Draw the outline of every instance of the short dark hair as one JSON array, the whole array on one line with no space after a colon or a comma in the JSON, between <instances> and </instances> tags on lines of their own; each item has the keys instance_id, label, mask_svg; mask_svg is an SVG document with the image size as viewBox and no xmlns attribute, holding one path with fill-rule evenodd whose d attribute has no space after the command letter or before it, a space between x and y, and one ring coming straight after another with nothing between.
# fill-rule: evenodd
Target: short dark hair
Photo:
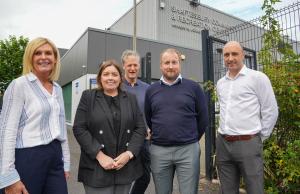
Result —
<instances>
[{"instance_id":1,"label":"short dark hair","mask_svg":"<svg viewBox=\"0 0 300 194\"><path fill-rule=\"evenodd\" d=\"M119 65L116 61L117 60L111 59L109 60L107 60L103 62L99 65L100 68L96 78L97 80L98 89L103 90L103 87L101 83L101 76L103 72L106 68L110 66L114 66L117 70L118 71L120 76L121 82L118 87L118 90L121 90L122 77L122 73L121 69Z\"/></svg>"}]
</instances>

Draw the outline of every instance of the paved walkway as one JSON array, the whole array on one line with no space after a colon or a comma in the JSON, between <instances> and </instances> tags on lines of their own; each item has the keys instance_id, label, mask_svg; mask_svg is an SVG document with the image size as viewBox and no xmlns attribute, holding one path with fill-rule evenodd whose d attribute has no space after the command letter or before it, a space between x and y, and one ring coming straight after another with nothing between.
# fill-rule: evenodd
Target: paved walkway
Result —
<instances>
[{"instance_id":1,"label":"paved walkway","mask_svg":"<svg viewBox=\"0 0 300 194\"><path fill-rule=\"evenodd\" d=\"M80 154L80 149L78 144L74 137L72 132L70 128L68 130L69 139L69 143L71 155L71 177L68 181L68 190L69 194L84 194L84 190L82 184L77 182L77 173ZM212 183L204 178L201 178L199 182L199 193L204 194L218 194L218 185ZM145 194L155 194L155 191L154 186L152 180ZM179 194L179 189L178 187L176 178L175 177L173 189L174 188L173 194Z\"/></svg>"}]
</instances>

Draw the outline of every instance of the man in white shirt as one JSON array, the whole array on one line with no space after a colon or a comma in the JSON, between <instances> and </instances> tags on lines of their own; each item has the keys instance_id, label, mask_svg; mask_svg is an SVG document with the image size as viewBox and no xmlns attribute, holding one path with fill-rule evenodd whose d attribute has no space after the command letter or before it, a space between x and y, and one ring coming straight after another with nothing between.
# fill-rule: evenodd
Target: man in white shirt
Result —
<instances>
[{"instance_id":1,"label":"man in white shirt","mask_svg":"<svg viewBox=\"0 0 300 194\"><path fill-rule=\"evenodd\" d=\"M217 86L217 92L220 105L220 125L218 131L219 134L216 143L216 155L217 163L221 184L221 189L223 194L239 194L239 189L240 177L242 176L245 182L247 193L252 194L264 194L263 173L263 146L262 142L270 136L278 116L278 109L277 104L270 80L264 73L249 69L243 64L244 54L242 47L237 41L231 41L224 45L223 52L224 62L228 70L225 76L218 81Z\"/></svg>"}]
</instances>

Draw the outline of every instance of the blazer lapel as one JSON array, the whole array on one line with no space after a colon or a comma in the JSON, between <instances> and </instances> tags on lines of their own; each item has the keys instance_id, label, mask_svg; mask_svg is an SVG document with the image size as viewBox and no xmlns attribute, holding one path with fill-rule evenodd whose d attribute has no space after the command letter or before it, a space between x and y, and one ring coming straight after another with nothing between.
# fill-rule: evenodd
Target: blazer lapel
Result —
<instances>
[{"instance_id":1,"label":"blazer lapel","mask_svg":"<svg viewBox=\"0 0 300 194\"><path fill-rule=\"evenodd\" d=\"M98 91L97 93L97 97L96 100L98 101L102 108L105 114L105 117L108 119L110 127L112 128L110 129L114 129L113 120L111 113L111 112L105 99L104 95L102 91ZM114 134L115 132L115 130L111 130L113 131Z\"/></svg>"}]
</instances>

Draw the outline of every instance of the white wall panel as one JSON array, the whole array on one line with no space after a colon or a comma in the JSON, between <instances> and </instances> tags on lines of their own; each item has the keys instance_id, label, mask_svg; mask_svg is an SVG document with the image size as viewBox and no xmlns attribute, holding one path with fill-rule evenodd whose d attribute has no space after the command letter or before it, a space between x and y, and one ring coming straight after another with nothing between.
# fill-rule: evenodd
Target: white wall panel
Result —
<instances>
[{"instance_id":1,"label":"white wall panel","mask_svg":"<svg viewBox=\"0 0 300 194\"><path fill-rule=\"evenodd\" d=\"M86 74L77 79L72 81L72 100L71 117L71 125L73 125L76 112L81 96L83 91L89 88L90 88L90 79L95 79L97 75L95 74Z\"/></svg>"}]
</instances>

